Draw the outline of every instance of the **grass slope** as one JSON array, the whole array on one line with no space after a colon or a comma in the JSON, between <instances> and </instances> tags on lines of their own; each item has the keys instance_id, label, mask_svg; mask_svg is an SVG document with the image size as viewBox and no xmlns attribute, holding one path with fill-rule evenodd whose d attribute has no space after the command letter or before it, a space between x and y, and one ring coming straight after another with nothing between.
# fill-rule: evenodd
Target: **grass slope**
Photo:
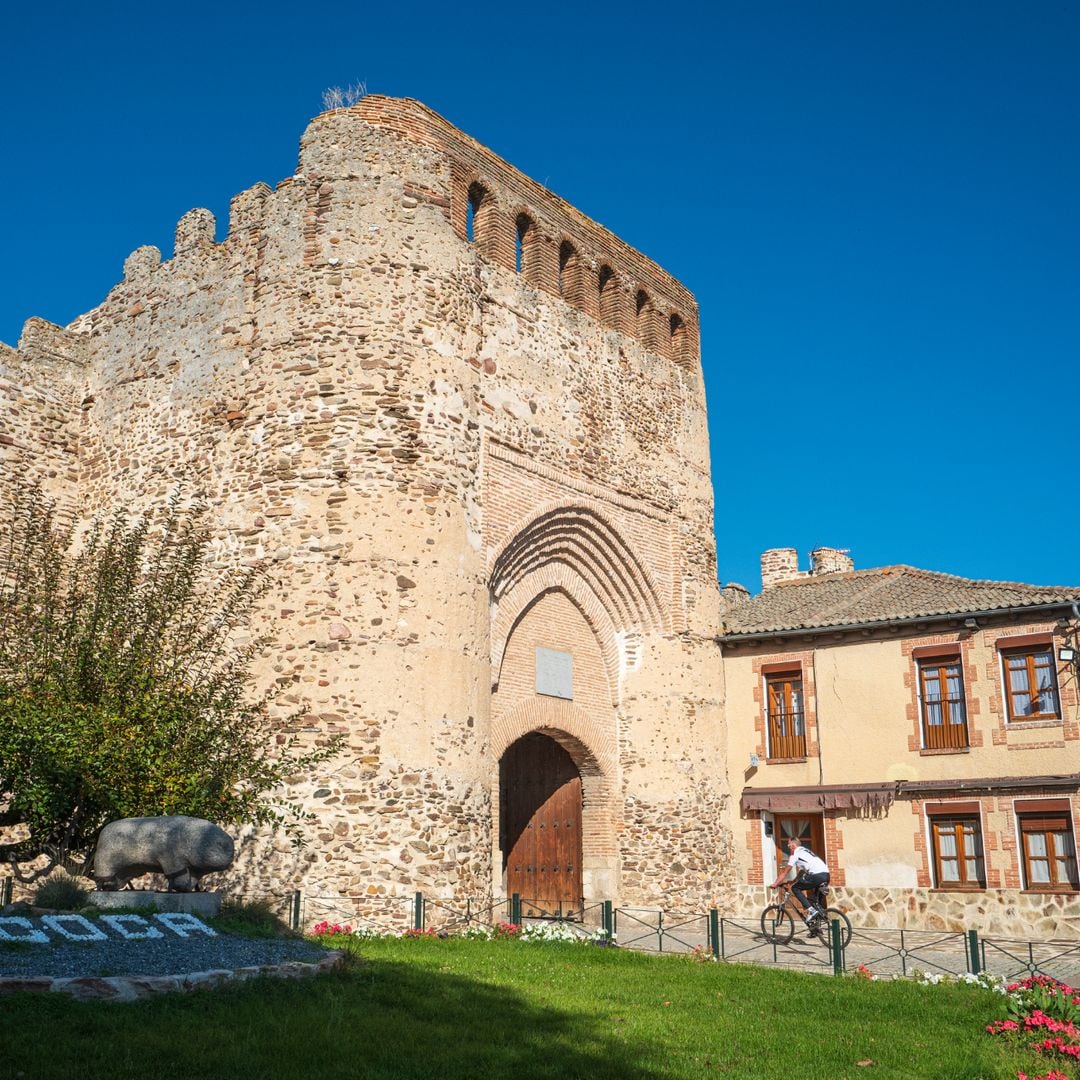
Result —
<instances>
[{"instance_id":1,"label":"grass slope","mask_svg":"<svg viewBox=\"0 0 1080 1080\"><path fill-rule=\"evenodd\" d=\"M733 965L704 964L585 946L453 940L349 941L361 959L340 974L296 983L269 981L190 996L171 996L131 1005L79 1003L60 995L26 995L0 1000L0 1076L36 1080L190 1074L215 1078L371 1078L377 1080L476 1078L628 1080L719 1075L758 1078L810 1076L822 1080L887 1077L944 1080L1015 1080L1018 1067L1030 1070L1034 1060L984 1033L983 1025L1004 1014L1001 997L981 990L835 978Z\"/></svg>"}]
</instances>

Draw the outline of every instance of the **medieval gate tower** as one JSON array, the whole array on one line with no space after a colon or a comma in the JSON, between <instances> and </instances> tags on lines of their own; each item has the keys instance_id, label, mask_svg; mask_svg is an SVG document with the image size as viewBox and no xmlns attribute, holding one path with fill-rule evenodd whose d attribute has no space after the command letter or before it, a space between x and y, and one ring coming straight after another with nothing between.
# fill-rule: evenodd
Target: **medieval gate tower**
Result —
<instances>
[{"instance_id":1,"label":"medieval gate tower","mask_svg":"<svg viewBox=\"0 0 1080 1080\"><path fill-rule=\"evenodd\" d=\"M85 516L123 502L159 504L181 476L194 476L214 508L220 559L268 561L276 583L260 627L275 643L259 674L282 689L282 710L301 708L311 738L344 731L349 750L315 777L296 777L290 794L318 815L299 854L279 838L254 838L238 867L250 891L302 886L307 893L362 896L370 910L397 910L414 889L449 900L519 892L541 907L605 898L635 902L729 902L731 891L720 657L713 641L719 621L706 415L694 297L659 267L417 102L373 96L315 118L303 137L298 172L272 190L261 183L232 199L227 236L218 243L210 212L194 209L179 222L173 258L140 247L103 303L65 329L31 319L16 350L0 345L0 481L35 475L72 513Z\"/></svg>"}]
</instances>

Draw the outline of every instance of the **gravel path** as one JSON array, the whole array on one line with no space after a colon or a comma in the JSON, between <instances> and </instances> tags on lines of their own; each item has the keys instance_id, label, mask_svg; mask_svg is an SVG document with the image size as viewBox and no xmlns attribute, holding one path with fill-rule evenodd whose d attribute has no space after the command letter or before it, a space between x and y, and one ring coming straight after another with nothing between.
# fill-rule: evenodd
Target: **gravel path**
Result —
<instances>
[{"instance_id":1,"label":"gravel path","mask_svg":"<svg viewBox=\"0 0 1080 1080\"><path fill-rule=\"evenodd\" d=\"M14 944L0 941L0 977L25 977L46 976L56 978L135 975L176 975L216 969L260 966L291 961L314 962L325 957L325 949L301 939L254 939L218 932L216 937L193 935L185 939L168 932L159 939L128 941L112 934L104 941L82 943L62 941L50 933L51 944Z\"/></svg>"}]
</instances>

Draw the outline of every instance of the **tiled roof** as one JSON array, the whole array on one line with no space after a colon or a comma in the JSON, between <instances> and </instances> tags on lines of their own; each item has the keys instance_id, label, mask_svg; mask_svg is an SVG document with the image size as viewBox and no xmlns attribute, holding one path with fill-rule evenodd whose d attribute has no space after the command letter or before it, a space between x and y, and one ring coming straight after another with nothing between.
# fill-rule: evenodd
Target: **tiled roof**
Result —
<instances>
[{"instance_id":1,"label":"tiled roof","mask_svg":"<svg viewBox=\"0 0 1080 1080\"><path fill-rule=\"evenodd\" d=\"M1080 600L1080 587L1046 587L1010 582L975 580L903 565L804 577L776 584L753 598L726 603L722 636L728 638L761 633L845 627L902 620L966 615L1042 605L1067 604Z\"/></svg>"}]
</instances>

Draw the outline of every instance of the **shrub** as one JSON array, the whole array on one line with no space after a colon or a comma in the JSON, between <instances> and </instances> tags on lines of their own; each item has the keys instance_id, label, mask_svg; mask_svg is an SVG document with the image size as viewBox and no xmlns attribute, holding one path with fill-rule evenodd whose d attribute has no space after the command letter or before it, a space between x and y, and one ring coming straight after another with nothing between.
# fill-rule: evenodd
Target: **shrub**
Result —
<instances>
[{"instance_id":1,"label":"shrub","mask_svg":"<svg viewBox=\"0 0 1080 1080\"><path fill-rule=\"evenodd\" d=\"M215 928L222 931L252 938L268 938L290 936L294 933L282 918L275 912L272 901L266 900L247 901L241 898L224 898L219 915L209 920Z\"/></svg>"},{"instance_id":2,"label":"shrub","mask_svg":"<svg viewBox=\"0 0 1080 1080\"><path fill-rule=\"evenodd\" d=\"M61 911L76 911L86 906L91 890L80 879L62 871L52 875L37 888L34 899L35 906Z\"/></svg>"},{"instance_id":3,"label":"shrub","mask_svg":"<svg viewBox=\"0 0 1080 1080\"><path fill-rule=\"evenodd\" d=\"M286 722L271 722L269 696L253 696L251 667L262 643L246 638L251 616L271 585L266 571L256 568L220 570L214 563L206 509L185 509L178 493L155 519L146 514L132 523L121 510L95 522L81 539L58 524L55 508L35 486L0 511L0 830L11 827L10 840L0 840L0 855L25 882L46 876L55 865L77 865L87 857L103 824L118 818L182 813L222 823L283 826L299 842L301 823L312 815L280 798L287 777L304 772L336 753L341 739L305 752ZM21 867L41 860L27 875Z\"/></svg>"}]
</instances>

